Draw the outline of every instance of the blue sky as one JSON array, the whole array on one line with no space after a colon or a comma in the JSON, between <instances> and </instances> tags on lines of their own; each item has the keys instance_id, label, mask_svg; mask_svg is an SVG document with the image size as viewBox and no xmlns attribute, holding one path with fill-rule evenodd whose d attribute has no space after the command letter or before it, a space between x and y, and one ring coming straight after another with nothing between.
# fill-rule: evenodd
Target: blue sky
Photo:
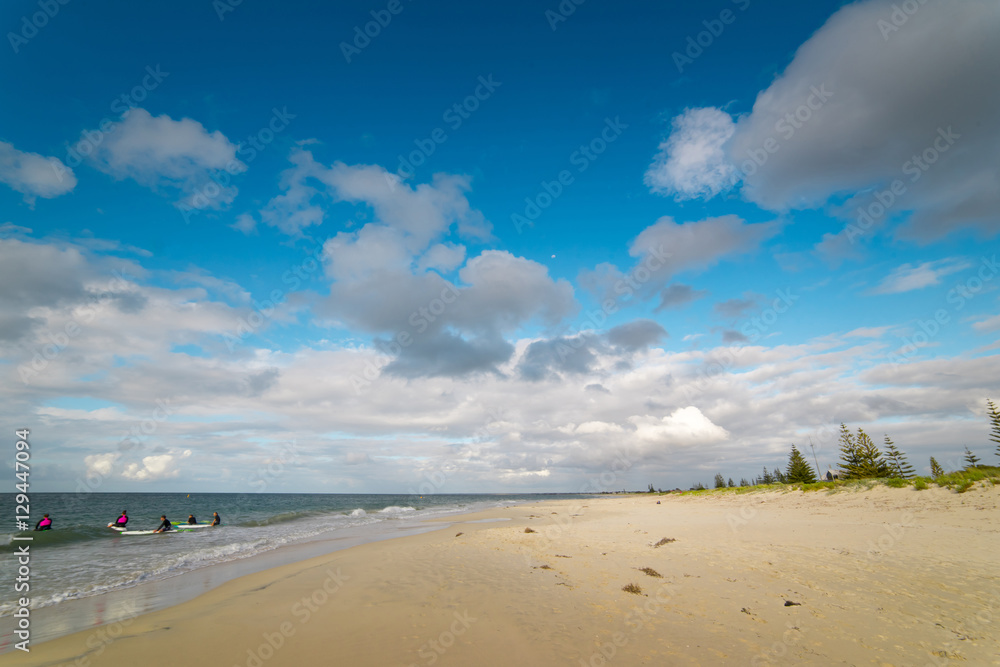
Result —
<instances>
[{"instance_id":1,"label":"blue sky","mask_svg":"<svg viewBox=\"0 0 1000 667\"><path fill-rule=\"evenodd\" d=\"M0 131L0 321L5 423L33 428L36 490L242 490L267 470L267 490L332 492L459 491L573 491L603 474L607 488L684 487L720 472L738 479L785 462L791 444L815 443L823 470L838 459L832 431L842 422L892 437L921 470L930 455L956 464L965 445L987 457L985 398L997 395L997 207L1000 92L991 84L1000 14L991 2L770 2L743 0L650 9L645 3L511 3L481 8L459 3L226 3L149 3L108 14L74 3L5 2Z\"/></svg>"}]
</instances>

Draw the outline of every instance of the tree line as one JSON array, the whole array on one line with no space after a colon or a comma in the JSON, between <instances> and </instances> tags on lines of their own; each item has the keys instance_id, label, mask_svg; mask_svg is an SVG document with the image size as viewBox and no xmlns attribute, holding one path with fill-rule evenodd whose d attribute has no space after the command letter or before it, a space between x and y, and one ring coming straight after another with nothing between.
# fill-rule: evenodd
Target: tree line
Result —
<instances>
[{"instance_id":1,"label":"tree line","mask_svg":"<svg viewBox=\"0 0 1000 667\"><path fill-rule=\"evenodd\" d=\"M845 480L882 478L911 479L916 472L904 453L898 449L888 434L884 434L883 445L881 449L862 428L858 428L856 434L841 422L839 441L840 458L837 477ZM742 487L780 483L815 483L819 474L809 463L793 443L784 471L779 466L770 471L764 466L762 473L751 480L742 477L737 485L731 477L727 479L720 473L716 474L714 481L715 488ZM1000 457L1000 413L992 400L987 400L987 414L990 424L989 440L996 445L995 455ZM980 466L981 459L966 446L964 458L965 470ZM945 474L943 467L931 455L930 462L931 477L935 479ZM706 489L700 482L691 488L695 490Z\"/></svg>"}]
</instances>

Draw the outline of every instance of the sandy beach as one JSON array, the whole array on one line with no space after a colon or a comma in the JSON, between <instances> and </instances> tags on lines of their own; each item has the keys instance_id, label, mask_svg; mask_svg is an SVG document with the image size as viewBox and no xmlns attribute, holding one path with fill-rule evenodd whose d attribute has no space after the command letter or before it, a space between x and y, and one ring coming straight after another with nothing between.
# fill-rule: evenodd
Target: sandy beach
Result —
<instances>
[{"instance_id":1,"label":"sandy beach","mask_svg":"<svg viewBox=\"0 0 1000 667\"><path fill-rule=\"evenodd\" d=\"M637 495L537 503L463 516L432 532L355 547L236 579L185 603L108 626L74 634L0 656L0 663L14 665L302 666L307 665L691 665L744 664L891 665L1000 664L1000 487L977 487L961 495L938 487L924 491L878 487L869 490L692 495ZM633 583L641 593L623 591Z\"/></svg>"}]
</instances>

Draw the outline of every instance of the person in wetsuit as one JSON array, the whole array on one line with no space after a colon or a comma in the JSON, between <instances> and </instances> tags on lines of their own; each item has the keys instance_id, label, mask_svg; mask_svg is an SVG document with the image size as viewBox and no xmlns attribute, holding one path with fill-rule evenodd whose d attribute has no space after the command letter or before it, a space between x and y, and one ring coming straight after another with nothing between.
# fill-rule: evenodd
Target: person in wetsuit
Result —
<instances>
[{"instance_id":1,"label":"person in wetsuit","mask_svg":"<svg viewBox=\"0 0 1000 667\"><path fill-rule=\"evenodd\" d=\"M121 514L116 521L114 525L118 527L122 527L122 528L126 527L127 521L128 523L128 518L125 510L123 510Z\"/></svg>"},{"instance_id":2,"label":"person in wetsuit","mask_svg":"<svg viewBox=\"0 0 1000 667\"><path fill-rule=\"evenodd\" d=\"M159 533L163 532L172 531L173 527L171 523L167 519L165 515L161 515L161 523L158 527L154 532Z\"/></svg>"},{"instance_id":3,"label":"person in wetsuit","mask_svg":"<svg viewBox=\"0 0 1000 667\"><path fill-rule=\"evenodd\" d=\"M218 513L219 512L214 512L213 515L214 516L213 520L211 524L213 526L217 526L221 525L221 518Z\"/></svg>"},{"instance_id":4,"label":"person in wetsuit","mask_svg":"<svg viewBox=\"0 0 1000 667\"><path fill-rule=\"evenodd\" d=\"M49 517L49 514L45 513L40 521L36 524L35 531L42 531L51 529L52 521Z\"/></svg>"},{"instance_id":5,"label":"person in wetsuit","mask_svg":"<svg viewBox=\"0 0 1000 667\"><path fill-rule=\"evenodd\" d=\"M189 514L188 521L187 519L187 524L192 525L197 524L197 521L193 514Z\"/></svg>"}]
</instances>

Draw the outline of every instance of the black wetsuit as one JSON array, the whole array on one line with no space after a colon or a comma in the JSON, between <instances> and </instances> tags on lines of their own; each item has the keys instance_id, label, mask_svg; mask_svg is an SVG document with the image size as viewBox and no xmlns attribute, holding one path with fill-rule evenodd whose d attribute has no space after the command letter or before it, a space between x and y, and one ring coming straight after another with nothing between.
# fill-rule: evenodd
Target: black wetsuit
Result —
<instances>
[{"instance_id":1,"label":"black wetsuit","mask_svg":"<svg viewBox=\"0 0 1000 667\"><path fill-rule=\"evenodd\" d=\"M221 518L220 516L216 514L211 525L214 526L221 525Z\"/></svg>"},{"instance_id":2,"label":"black wetsuit","mask_svg":"<svg viewBox=\"0 0 1000 667\"><path fill-rule=\"evenodd\" d=\"M114 525L117 527L126 527L128 521L128 517L122 514L117 520Z\"/></svg>"},{"instance_id":3,"label":"black wetsuit","mask_svg":"<svg viewBox=\"0 0 1000 667\"><path fill-rule=\"evenodd\" d=\"M50 530L51 528L52 522L49 518L44 518L39 521L34 530L39 531ZM42 521L48 521L48 524L42 526Z\"/></svg>"},{"instance_id":4,"label":"black wetsuit","mask_svg":"<svg viewBox=\"0 0 1000 667\"><path fill-rule=\"evenodd\" d=\"M198 524L196 518L192 516L188 519L187 523L190 525Z\"/></svg>"},{"instance_id":5,"label":"black wetsuit","mask_svg":"<svg viewBox=\"0 0 1000 667\"><path fill-rule=\"evenodd\" d=\"M156 530L160 530L167 531L173 530L173 525L168 521L170 520L164 519L161 523Z\"/></svg>"}]
</instances>

